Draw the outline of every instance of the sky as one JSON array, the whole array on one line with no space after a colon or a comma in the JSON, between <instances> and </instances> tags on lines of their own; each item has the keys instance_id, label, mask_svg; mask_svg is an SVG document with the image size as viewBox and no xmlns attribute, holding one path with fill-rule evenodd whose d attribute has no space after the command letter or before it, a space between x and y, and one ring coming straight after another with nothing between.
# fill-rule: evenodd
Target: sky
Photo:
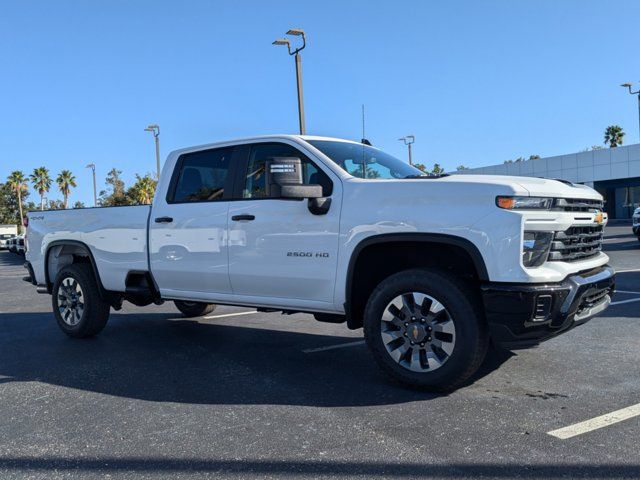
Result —
<instances>
[{"instance_id":1,"label":"sky","mask_svg":"<svg viewBox=\"0 0 640 480\"><path fill-rule=\"evenodd\" d=\"M136 175L155 171L153 137L143 128L151 122L161 125L161 157L178 148L253 135L298 132L294 61L283 48L270 45L290 28L303 28L308 34L307 48L302 52L307 133L361 139L361 105L366 104L366 136L375 146L406 159L406 148L397 138L415 134L414 161L431 165L436 162L450 170L461 164L474 168L532 154L547 156L574 152L602 143L605 127L617 123L626 131L625 144L639 143L637 100L618 86L625 82L639 82L640 1L498 1L260 1L60 0L54 1L0 0L0 182L15 168L29 173L43 164L56 176L61 169L71 169L79 182L70 199L92 204L92 185L87 163L97 164L98 190L104 189L104 178L110 168L119 168L129 186ZM48 199L61 198L54 185Z\"/></svg>"}]
</instances>

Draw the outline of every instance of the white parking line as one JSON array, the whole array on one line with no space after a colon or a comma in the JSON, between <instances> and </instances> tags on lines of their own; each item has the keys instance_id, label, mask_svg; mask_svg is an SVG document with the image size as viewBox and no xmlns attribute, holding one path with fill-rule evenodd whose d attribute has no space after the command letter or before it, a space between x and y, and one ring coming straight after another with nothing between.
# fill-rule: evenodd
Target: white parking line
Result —
<instances>
[{"instance_id":1,"label":"white parking line","mask_svg":"<svg viewBox=\"0 0 640 480\"><path fill-rule=\"evenodd\" d=\"M611 425L640 415L640 404L636 404L607 414L566 427L551 431L546 433L563 440L570 438Z\"/></svg>"},{"instance_id":2,"label":"white parking line","mask_svg":"<svg viewBox=\"0 0 640 480\"><path fill-rule=\"evenodd\" d=\"M208 316L202 317L205 319L214 319L230 317L237 316L255 314L260 313L257 311L246 311L244 312L240 312L225 314L220 315Z\"/></svg>"},{"instance_id":3,"label":"white parking line","mask_svg":"<svg viewBox=\"0 0 640 480\"><path fill-rule=\"evenodd\" d=\"M640 300L640 298L634 298L636 299L631 299L614 302L613 301L610 305L612 306L622 304L630 303L635 302L639 302Z\"/></svg>"},{"instance_id":4,"label":"white parking line","mask_svg":"<svg viewBox=\"0 0 640 480\"><path fill-rule=\"evenodd\" d=\"M640 268L636 269L632 269L618 270L616 268L615 272L617 273L634 272L639 272L640 270Z\"/></svg>"},{"instance_id":5,"label":"white parking line","mask_svg":"<svg viewBox=\"0 0 640 480\"><path fill-rule=\"evenodd\" d=\"M640 292L633 291L617 290L616 288L615 292L617 293L632 294L640 295Z\"/></svg>"},{"instance_id":6,"label":"white parking line","mask_svg":"<svg viewBox=\"0 0 640 480\"><path fill-rule=\"evenodd\" d=\"M365 344L365 340L360 340L353 342L345 343L334 345L323 347L309 349L301 350L305 353L313 353L330 350L348 347L356 346Z\"/></svg>"}]
</instances>

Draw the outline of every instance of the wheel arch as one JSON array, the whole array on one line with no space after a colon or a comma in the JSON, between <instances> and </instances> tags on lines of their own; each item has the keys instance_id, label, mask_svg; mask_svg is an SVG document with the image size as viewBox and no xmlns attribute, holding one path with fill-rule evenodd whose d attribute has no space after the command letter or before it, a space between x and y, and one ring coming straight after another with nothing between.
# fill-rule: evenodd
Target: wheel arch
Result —
<instances>
[{"instance_id":1,"label":"wheel arch","mask_svg":"<svg viewBox=\"0 0 640 480\"><path fill-rule=\"evenodd\" d=\"M99 289L99 294L102 299L108 299L109 295L102 283L94 256L88 245L80 241L74 240L58 240L48 244L44 259L45 281L48 293L52 293L53 284L59 271L66 266L76 263L81 263L87 259L92 268L92 271ZM52 254L55 254L55 259L60 261L53 262Z\"/></svg>"},{"instance_id":2,"label":"wheel arch","mask_svg":"<svg viewBox=\"0 0 640 480\"><path fill-rule=\"evenodd\" d=\"M358 298L358 293L355 287L357 275L361 266L358 262L373 248L378 249L408 246L418 247L429 246L436 247L441 251L455 253L458 262L466 258L471 261L471 271L476 281L489 281L486 265L478 247L468 239L453 235L432 233L434 234L406 232L376 235L366 238L356 245L349 260L345 290L345 309L348 328L353 329L360 328L362 324L362 314L364 310L363 300ZM385 273L385 277L400 270L391 269L390 273ZM365 290L370 292L376 285L370 285ZM431 250L428 255L433 259L435 250ZM437 263L442 266L443 262L441 258ZM374 279L369 282L374 284Z\"/></svg>"}]
</instances>

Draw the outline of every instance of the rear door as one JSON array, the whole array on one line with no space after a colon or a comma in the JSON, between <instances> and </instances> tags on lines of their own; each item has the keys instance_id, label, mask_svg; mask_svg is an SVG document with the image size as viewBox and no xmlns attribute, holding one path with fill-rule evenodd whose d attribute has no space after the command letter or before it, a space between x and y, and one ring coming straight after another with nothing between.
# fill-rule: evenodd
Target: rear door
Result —
<instances>
[{"instance_id":1,"label":"rear door","mask_svg":"<svg viewBox=\"0 0 640 480\"><path fill-rule=\"evenodd\" d=\"M285 300L280 302L271 300L284 306L289 301L325 302L332 305L337 262L341 191L341 184L335 174L293 145L282 142L248 144L244 147L246 158L236 180L236 195L241 197L231 203L229 211L229 246L230 276L233 292L237 295ZM265 188L265 161L275 157L297 157L302 160L304 181L308 184L319 184L323 186L324 195L333 198L331 207L327 215L314 215L309 211L307 200L278 199L267 198Z\"/></svg>"},{"instance_id":2,"label":"rear door","mask_svg":"<svg viewBox=\"0 0 640 480\"><path fill-rule=\"evenodd\" d=\"M163 296L172 298L188 297L192 292L203 296L211 294L225 294L231 292L228 268L227 220L233 182L232 167L236 150L233 146L186 153L178 158L167 193L166 198L155 198L149 230L150 260L151 270Z\"/></svg>"}]
</instances>

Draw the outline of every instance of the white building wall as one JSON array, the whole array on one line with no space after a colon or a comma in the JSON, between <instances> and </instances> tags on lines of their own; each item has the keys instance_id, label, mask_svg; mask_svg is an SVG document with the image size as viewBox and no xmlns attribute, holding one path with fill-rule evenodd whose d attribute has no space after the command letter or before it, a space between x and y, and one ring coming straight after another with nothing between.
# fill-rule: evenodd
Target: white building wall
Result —
<instances>
[{"instance_id":1,"label":"white building wall","mask_svg":"<svg viewBox=\"0 0 640 480\"><path fill-rule=\"evenodd\" d=\"M527 176L553 178L557 178L577 183L584 183L590 185L595 181L640 177L640 144L582 152L506 164L500 164L465 170L456 173Z\"/></svg>"}]
</instances>

